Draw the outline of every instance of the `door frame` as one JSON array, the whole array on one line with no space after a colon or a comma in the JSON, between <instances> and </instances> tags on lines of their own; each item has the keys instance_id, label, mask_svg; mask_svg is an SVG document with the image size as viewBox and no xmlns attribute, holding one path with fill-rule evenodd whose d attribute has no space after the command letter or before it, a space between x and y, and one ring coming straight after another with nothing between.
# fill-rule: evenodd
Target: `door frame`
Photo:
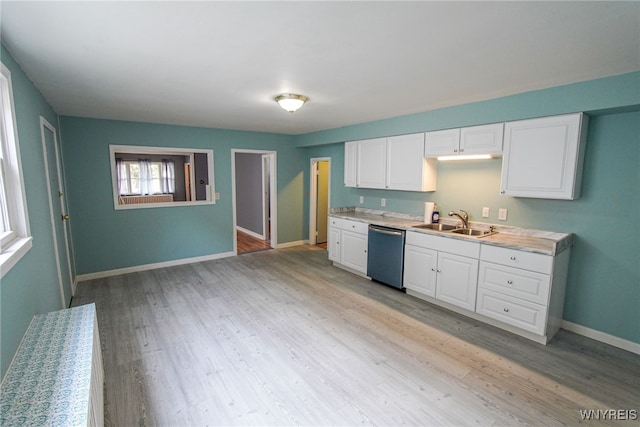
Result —
<instances>
[{"instance_id":1,"label":"door frame","mask_svg":"<svg viewBox=\"0 0 640 427\"><path fill-rule=\"evenodd\" d=\"M53 136L53 148L55 156L55 166L58 184L59 197L62 199L60 205L61 210L60 215L67 215L66 198L62 198L62 191L66 191L61 168L61 159L58 146L57 133L56 128L47 121L44 117L40 116L40 129L42 146L44 158L44 166L46 178L46 183L52 232L55 262L56 266L58 283L60 289L60 293L62 308L66 308L68 303L65 299L64 288L62 276L62 265L61 255L58 249L58 239L61 238L57 235L56 228L57 214L54 210L50 177L52 172L48 160L48 153L47 141L45 135L45 128L51 132ZM64 243L66 255L66 266L70 282L69 287L71 292L70 299L75 294L75 281L72 273L71 262L71 254L69 245L67 221L63 220L63 225Z\"/></svg>"},{"instance_id":2,"label":"door frame","mask_svg":"<svg viewBox=\"0 0 640 427\"><path fill-rule=\"evenodd\" d=\"M237 256L237 218L236 195L236 154L241 153L260 154L263 156L262 161L262 169L264 168L264 158L266 155L269 159L270 170L269 177L270 209L271 218L270 223L270 248L277 248L277 152L269 150L237 149L231 149L231 167L232 189L233 233L233 252ZM266 216L264 198L264 191L263 194L262 206L263 222ZM263 182L265 173L263 169L262 170ZM266 234L266 230L262 231Z\"/></svg>"},{"instance_id":3,"label":"door frame","mask_svg":"<svg viewBox=\"0 0 640 427\"><path fill-rule=\"evenodd\" d=\"M317 205L316 198L317 200L317 182L318 162L323 161L328 161L328 195L327 193L328 201L327 205L330 210L331 190L331 157L319 157L315 158L310 158L310 192L309 215L309 245L316 245L317 241L316 231L317 225L316 215Z\"/></svg>"}]
</instances>

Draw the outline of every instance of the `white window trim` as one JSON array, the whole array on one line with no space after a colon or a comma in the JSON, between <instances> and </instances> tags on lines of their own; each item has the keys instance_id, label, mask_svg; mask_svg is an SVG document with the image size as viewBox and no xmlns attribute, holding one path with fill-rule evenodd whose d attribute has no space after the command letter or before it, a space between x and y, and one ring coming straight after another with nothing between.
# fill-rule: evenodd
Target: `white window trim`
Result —
<instances>
[{"instance_id":1,"label":"white window trim","mask_svg":"<svg viewBox=\"0 0 640 427\"><path fill-rule=\"evenodd\" d=\"M11 125L4 127L8 134L3 136L5 143L3 150L8 165L4 178L7 191L7 202L10 220L13 233L9 234L3 239L0 251L0 278L4 276L29 250L32 246L32 240L29 223L26 195L21 163L15 108L13 100L12 83L10 70L4 64L0 63L1 79L0 84L6 85L6 91L2 92L4 96L2 102L3 106L9 106L10 114L6 114L5 107L2 108L3 120Z\"/></svg>"},{"instance_id":2,"label":"white window trim","mask_svg":"<svg viewBox=\"0 0 640 427\"><path fill-rule=\"evenodd\" d=\"M168 147L140 146L116 145L109 145L111 174L112 176L112 189L114 209L119 210L141 209L165 207L173 207L196 206L216 204L217 194L215 190L214 159L214 151L210 149L199 149ZM194 200L187 201L152 203L125 205L120 205L119 200L120 195L118 189L115 154L118 153L149 154L180 155L189 155L193 156L194 153L202 153L207 155L209 183L207 191L207 199L199 201Z\"/></svg>"}]
</instances>

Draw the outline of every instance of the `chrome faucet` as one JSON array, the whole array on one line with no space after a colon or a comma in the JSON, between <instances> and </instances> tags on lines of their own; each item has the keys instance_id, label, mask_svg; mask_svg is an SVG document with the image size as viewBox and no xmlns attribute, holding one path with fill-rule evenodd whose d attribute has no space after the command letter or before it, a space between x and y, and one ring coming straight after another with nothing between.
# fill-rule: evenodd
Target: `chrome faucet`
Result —
<instances>
[{"instance_id":1,"label":"chrome faucet","mask_svg":"<svg viewBox=\"0 0 640 427\"><path fill-rule=\"evenodd\" d=\"M469 216L467 212L464 210L460 209L461 214L455 211L451 211L447 214L450 216L456 216L461 220L463 224L463 228L467 229L468 227L468 220Z\"/></svg>"}]
</instances>

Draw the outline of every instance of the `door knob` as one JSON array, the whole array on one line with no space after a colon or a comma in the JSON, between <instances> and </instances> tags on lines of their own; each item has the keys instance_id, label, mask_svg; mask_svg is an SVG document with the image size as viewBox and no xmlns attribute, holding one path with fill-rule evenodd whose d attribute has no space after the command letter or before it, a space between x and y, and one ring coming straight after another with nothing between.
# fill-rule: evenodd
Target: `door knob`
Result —
<instances>
[{"instance_id":1,"label":"door knob","mask_svg":"<svg viewBox=\"0 0 640 427\"><path fill-rule=\"evenodd\" d=\"M70 218L68 214L62 214L61 216L61 220L69 220Z\"/></svg>"}]
</instances>

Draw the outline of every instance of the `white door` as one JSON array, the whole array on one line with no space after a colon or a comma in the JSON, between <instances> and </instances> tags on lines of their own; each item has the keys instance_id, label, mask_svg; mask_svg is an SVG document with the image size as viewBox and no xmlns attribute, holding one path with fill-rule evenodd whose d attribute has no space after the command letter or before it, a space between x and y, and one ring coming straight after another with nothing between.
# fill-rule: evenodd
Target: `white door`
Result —
<instances>
[{"instance_id":1,"label":"white door","mask_svg":"<svg viewBox=\"0 0 640 427\"><path fill-rule=\"evenodd\" d=\"M413 134L389 137L387 141L387 151L386 184L389 189L412 191L423 191L423 175L425 158L424 157L424 133Z\"/></svg>"},{"instance_id":2,"label":"white door","mask_svg":"<svg viewBox=\"0 0 640 427\"><path fill-rule=\"evenodd\" d=\"M340 247L341 245L341 263L344 265L362 273L366 273L367 269L367 249L368 239L366 235L343 230L341 236Z\"/></svg>"},{"instance_id":3,"label":"white door","mask_svg":"<svg viewBox=\"0 0 640 427\"><path fill-rule=\"evenodd\" d=\"M479 260L447 253L439 252L438 257L438 275L436 291L436 298L471 311L475 311L477 285L478 261Z\"/></svg>"},{"instance_id":4,"label":"white door","mask_svg":"<svg viewBox=\"0 0 640 427\"><path fill-rule=\"evenodd\" d=\"M499 123L495 124L461 128L460 147L460 153L465 154L471 154L475 153L484 154L498 154L502 153L504 123Z\"/></svg>"},{"instance_id":5,"label":"white door","mask_svg":"<svg viewBox=\"0 0 640 427\"><path fill-rule=\"evenodd\" d=\"M582 158L584 154L581 141L585 136L581 129L583 114L568 115L527 120L506 123L504 135L504 152L502 168L501 193L511 196L556 199L574 199L579 197Z\"/></svg>"},{"instance_id":6,"label":"white door","mask_svg":"<svg viewBox=\"0 0 640 427\"><path fill-rule=\"evenodd\" d=\"M436 131L426 132L425 137L425 155L428 156L453 155L458 153L460 138L460 128L450 129Z\"/></svg>"},{"instance_id":7,"label":"white door","mask_svg":"<svg viewBox=\"0 0 640 427\"><path fill-rule=\"evenodd\" d=\"M345 187L357 187L357 159L358 141L349 141L345 143L344 168L344 183Z\"/></svg>"},{"instance_id":8,"label":"white door","mask_svg":"<svg viewBox=\"0 0 640 427\"><path fill-rule=\"evenodd\" d=\"M67 223L69 219L66 209L65 196L65 188L62 176L62 169L55 128L44 118L40 116L41 135L45 164L45 170L47 178L47 188L49 196L49 204L53 234L54 251L59 285L60 287L62 308L68 307L73 295L73 283Z\"/></svg>"},{"instance_id":9,"label":"white door","mask_svg":"<svg viewBox=\"0 0 640 427\"><path fill-rule=\"evenodd\" d=\"M404 273L404 285L407 289L414 290L428 296L435 297L436 291L436 278L437 258L438 252L433 250L410 245L405 245Z\"/></svg>"},{"instance_id":10,"label":"white door","mask_svg":"<svg viewBox=\"0 0 640 427\"><path fill-rule=\"evenodd\" d=\"M369 188L385 188L386 168L386 138L375 139L358 141L357 172L357 183L358 187Z\"/></svg>"},{"instance_id":11,"label":"white door","mask_svg":"<svg viewBox=\"0 0 640 427\"><path fill-rule=\"evenodd\" d=\"M341 231L339 228L330 226L328 230L329 230L328 235L328 258L333 261L340 262L340 258L341 254L340 246Z\"/></svg>"}]
</instances>

